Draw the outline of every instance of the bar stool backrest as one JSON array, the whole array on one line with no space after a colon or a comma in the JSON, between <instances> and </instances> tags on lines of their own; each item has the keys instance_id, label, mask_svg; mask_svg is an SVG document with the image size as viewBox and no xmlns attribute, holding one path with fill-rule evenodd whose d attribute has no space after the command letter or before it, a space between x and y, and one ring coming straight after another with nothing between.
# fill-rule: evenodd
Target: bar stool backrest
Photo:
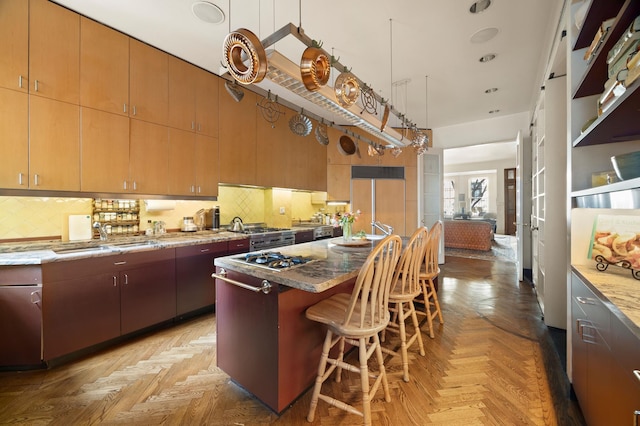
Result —
<instances>
[{"instance_id":1,"label":"bar stool backrest","mask_svg":"<svg viewBox=\"0 0 640 426\"><path fill-rule=\"evenodd\" d=\"M425 257L428 240L428 231L426 227L419 227L412 235L403 251L394 274L391 293L396 294L408 295L411 294L418 295L421 291L421 287L419 281L419 275L423 260Z\"/></svg>"}]
</instances>

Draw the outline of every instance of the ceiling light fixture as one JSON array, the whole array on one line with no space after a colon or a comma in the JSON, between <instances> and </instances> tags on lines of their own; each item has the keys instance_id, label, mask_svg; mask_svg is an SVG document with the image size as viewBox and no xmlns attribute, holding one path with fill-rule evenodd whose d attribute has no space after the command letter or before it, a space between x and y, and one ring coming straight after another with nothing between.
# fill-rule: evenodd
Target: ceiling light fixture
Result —
<instances>
[{"instance_id":1,"label":"ceiling light fixture","mask_svg":"<svg viewBox=\"0 0 640 426\"><path fill-rule=\"evenodd\" d=\"M351 105L341 105L338 101L334 88L327 86L320 86L316 91L310 91L305 85L302 78L300 66L287 58L279 52L271 50L265 51L267 66L265 78L322 108L326 111L335 114L344 119L350 124L358 127L394 146L404 147L403 136L391 126L382 126L382 120L383 110L372 113L366 110L358 102ZM318 42L313 40L306 35L301 27L297 27L289 23L261 41L260 46L252 46L261 49L265 49L270 47L287 36L292 35L308 47L315 47L331 59L331 67L342 72L348 70L338 59L324 51ZM372 89L371 93L378 103L389 105L388 111L396 117L399 123L396 127L410 128L416 126ZM355 84L362 88L371 89L353 74ZM250 58L244 52L241 56L244 63L251 60L255 61L257 56ZM229 72L229 66L239 65L237 60L235 64L227 62L223 74Z\"/></svg>"},{"instance_id":2,"label":"ceiling light fixture","mask_svg":"<svg viewBox=\"0 0 640 426\"><path fill-rule=\"evenodd\" d=\"M499 90L497 89L499 88L493 87L492 88L486 89L484 93L488 94L493 93Z\"/></svg>"},{"instance_id":3,"label":"ceiling light fixture","mask_svg":"<svg viewBox=\"0 0 640 426\"><path fill-rule=\"evenodd\" d=\"M500 110L498 109L494 109L496 110L491 110L490 109L489 114L494 114L500 112Z\"/></svg>"},{"instance_id":4,"label":"ceiling light fixture","mask_svg":"<svg viewBox=\"0 0 640 426\"><path fill-rule=\"evenodd\" d=\"M487 54L479 58L479 62L484 63L494 60L496 57L496 55L494 54Z\"/></svg>"},{"instance_id":5,"label":"ceiling light fixture","mask_svg":"<svg viewBox=\"0 0 640 426\"><path fill-rule=\"evenodd\" d=\"M206 1L197 1L192 4L192 12L194 16L204 22L217 25L223 23L225 19L225 15L223 11L216 5Z\"/></svg>"},{"instance_id":6,"label":"ceiling light fixture","mask_svg":"<svg viewBox=\"0 0 640 426\"><path fill-rule=\"evenodd\" d=\"M491 4L491 0L479 0L472 4L472 5L469 10L471 13L476 14L480 13L486 10Z\"/></svg>"}]
</instances>

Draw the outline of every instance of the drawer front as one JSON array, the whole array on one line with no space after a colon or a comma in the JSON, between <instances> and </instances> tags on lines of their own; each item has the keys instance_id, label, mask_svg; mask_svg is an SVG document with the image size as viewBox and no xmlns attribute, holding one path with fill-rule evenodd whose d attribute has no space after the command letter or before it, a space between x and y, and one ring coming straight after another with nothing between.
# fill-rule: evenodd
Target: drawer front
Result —
<instances>
[{"instance_id":1,"label":"drawer front","mask_svg":"<svg viewBox=\"0 0 640 426\"><path fill-rule=\"evenodd\" d=\"M0 266L0 286L19 285L33 285L42 283L42 270L40 265L9 265L5 266Z\"/></svg>"},{"instance_id":2,"label":"drawer front","mask_svg":"<svg viewBox=\"0 0 640 426\"><path fill-rule=\"evenodd\" d=\"M584 313L586 321L588 319L588 325L596 329L604 341L609 345L611 344L610 311L606 308L602 302L587 286L587 285L574 274L572 274L572 298Z\"/></svg>"},{"instance_id":3,"label":"drawer front","mask_svg":"<svg viewBox=\"0 0 640 426\"><path fill-rule=\"evenodd\" d=\"M228 245L226 241L211 243L180 247L176 248L176 257L178 258L195 256L206 253L215 255L218 254L222 255L226 253L228 249Z\"/></svg>"}]
</instances>

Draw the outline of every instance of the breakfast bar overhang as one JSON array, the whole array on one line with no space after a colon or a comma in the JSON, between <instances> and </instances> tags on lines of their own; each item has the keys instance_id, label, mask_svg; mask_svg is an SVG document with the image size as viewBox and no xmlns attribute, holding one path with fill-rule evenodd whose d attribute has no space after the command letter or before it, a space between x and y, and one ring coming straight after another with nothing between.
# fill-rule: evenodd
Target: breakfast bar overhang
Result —
<instances>
[{"instance_id":1,"label":"breakfast bar overhang","mask_svg":"<svg viewBox=\"0 0 640 426\"><path fill-rule=\"evenodd\" d=\"M260 264L246 262L247 254L215 258L217 353L217 365L237 384L251 393L267 406L277 413L281 413L312 385L315 379L325 333L322 326L305 318L305 310L310 306L336 293L351 293L359 271L376 241L353 245L342 245L341 238L305 243L276 249L278 253L288 257L304 257L308 262L277 270Z\"/></svg>"}]
</instances>

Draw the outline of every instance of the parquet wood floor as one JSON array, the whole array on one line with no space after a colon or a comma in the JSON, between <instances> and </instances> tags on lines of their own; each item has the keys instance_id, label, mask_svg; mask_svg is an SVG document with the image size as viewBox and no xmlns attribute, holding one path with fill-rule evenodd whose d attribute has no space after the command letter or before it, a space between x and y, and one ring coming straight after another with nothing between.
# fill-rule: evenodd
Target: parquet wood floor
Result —
<instances>
[{"instance_id":1,"label":"parquet wood floor","mask_svg":"<svg viewBox=\"0 0 640 426\"><path fill-rule=\"evenodd\" d=\"M386 360L393 402L387 404L379 391L372 405L374 425L582 425L582 420L574 402L569 399L568 383L544 325L530 284L516 282L515 263L448 257L439 281L440 299L446 324L437 326L435 339L430 339L423 324L426 357L418 356L416 347L410 350L410 383L403 382L400 358ZM215 314L207 314L175 326L150 333L120 345L47 370L0 373L0 424L49 425L101 424L154 425L304 425L311 394L307 392L279 417L231 381L216 365ZM313 425L361 425L361 418L320 403ZM332 395L357 401L358 377L346 371L341 384L329 380Z\"/></svg>"}]
</instances>

